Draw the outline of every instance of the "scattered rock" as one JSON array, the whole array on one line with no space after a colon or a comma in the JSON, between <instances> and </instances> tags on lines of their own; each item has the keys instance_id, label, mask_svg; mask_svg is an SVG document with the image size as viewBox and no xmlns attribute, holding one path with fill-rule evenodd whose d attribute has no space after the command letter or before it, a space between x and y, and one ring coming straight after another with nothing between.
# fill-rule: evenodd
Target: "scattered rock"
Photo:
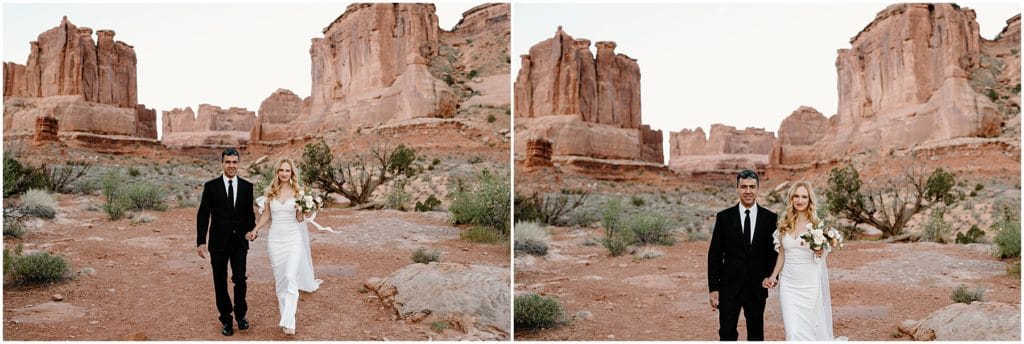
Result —
<instances>
[{"instance_id":1,"label":"scattered rock","mask_svg":"<svg viewBox=\"0 0 1024 344\"><path fill-rule=\"evenodd\" d=\"M77 271L77 275L82 276L95 276L97 273L95 269L90 267L86 267L88 268L79 269L81 270Z\"/></svg>"},{"instance_id":2,"label":"scattered rock","mask_svg":"<svg viewBox=\"0 0 1024 344\"><path fill-rule=\"evenodd\" d=\"M1020 341L1020 332L1021 310L1019 304L1009 304L997 302L974 302L969 304L956 303L935 311L920 321L907 320L900 324L899 329L917 340L941 340L964 341L972 340L989 341Z\"/></svg>"},{"instance_id":3,"label":"scattered rock","mask_svg":"<svg viewBox=\"0 0 1024 344\"><path fill-rule=\"evenodd\" d=\"M56 302L62 301L64 300L64 296L60 294L55 294L51 296L51 300L54 301L58 301Z\"/></svg>"},{"instance_id":4,"label":"scattered rock","mask_svg":"<svg viewBox=\"0 0 1024 344\"><path fill-rule=\"evenodd\" d=\"M593 320L594 316L592 312L583 310L585 311L580 311L576 313L576 317L585 320Z\"/></svg>"}]
</instances>

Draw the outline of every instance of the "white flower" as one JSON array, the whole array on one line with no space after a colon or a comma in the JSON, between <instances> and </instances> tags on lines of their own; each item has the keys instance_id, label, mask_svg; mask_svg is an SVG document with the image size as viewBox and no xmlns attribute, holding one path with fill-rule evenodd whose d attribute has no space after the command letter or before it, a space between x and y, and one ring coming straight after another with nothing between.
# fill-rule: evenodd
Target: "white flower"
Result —
<instances>
[{"instance_id":1,"label":"white flower","mask_svg":"<svg viewBox=\"0 0 1024 344\"><path fill-rule=\"evenodd\" d=\"M813 235L815 243L822 243L826 240L824 236L820 232L818 233L814 233Z\"/></svg>"},{"instance_id":2,"label":"white flower","mask_svg":"<svg viewBox=\"0 0 1024 344\"><path fill-rule=\"evenodd\" d=\"M315 200L317 203L321 203L322 202L322 198L319 196L318 195L315 199Z\"/></svg>"},{"instance_id":3,"label":"white flower","mask_svg":"<svg viewBox=\"0 0 1024 344\"><path fill-rule=\"evenodd\" d=\"M809 224L806 224L806 228L809 230L812 230L813 229L813 225L811 223L807 223Z\"/></svg>"}]
</instances>

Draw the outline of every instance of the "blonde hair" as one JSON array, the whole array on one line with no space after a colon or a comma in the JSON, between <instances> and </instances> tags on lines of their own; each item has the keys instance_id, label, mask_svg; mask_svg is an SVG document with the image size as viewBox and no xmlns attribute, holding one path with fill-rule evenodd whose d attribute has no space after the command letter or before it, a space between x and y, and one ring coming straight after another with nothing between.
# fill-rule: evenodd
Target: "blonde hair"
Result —
<instances>
[{"instance_id":1,"label":"blonde hair","mask_svg":"<svg viewBox=\"0 0 1024 344\"><path fill-rule=\"evenodd\" d=\"M784 235L796 231L795 227L799 213L796 209L793 200L798 189L802 187L807 191L809 200L807 209L804 211L805 215L814 227L817 227L821 221L816 214L816 201L813 190L809 182L805 181L798 181L793 184L788 193L788 205L785 214L778 218L777 228L780 234Z\"/></svg>"},{"instance_id":2,"label":"blonde hair","mask_svg":"<svg viewBox=\"0 0 1024 344\"><path fill-rule=\"evenodd\" d=\"M273 179L270 185L267 189L266 194L267 199L273 199L280 194L282 184L278 176L278 171L284 164L288 164L292 170L289 185L292 189L293 193L297 195L300 189L299 184L299 171L295 164L291 159L283 158L275 165L277 166L274 171Z\"/></svg>"}]
</instances>

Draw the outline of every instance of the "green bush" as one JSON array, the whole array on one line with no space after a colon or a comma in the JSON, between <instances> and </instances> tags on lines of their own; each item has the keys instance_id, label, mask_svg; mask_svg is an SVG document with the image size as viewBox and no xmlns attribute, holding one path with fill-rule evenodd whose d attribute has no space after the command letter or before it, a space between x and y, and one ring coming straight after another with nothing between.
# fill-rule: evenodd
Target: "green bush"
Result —
<instances>
[{"instance_id":1,"label":"green bush","mask_svg":"<svg viewBox=\"0 0 1024 344\"><path fill-rule=\"evenodd\" d=\"M394 188L386 195L385 202L385 208L402 211L407 211L407 205L411 200L411 195L405 191L406 182L402 180L396 182Z\"/></svg>"},{"instance_id":2,"label":"green bush","mask_svg":"<svg viewBox=\"0 0 1024 344\"><path fill-rule=\"evenodd\" d=\"M139 170L134 167L129 167L128 172L129 176L133 177L137 177L141 175L141 174L140 170Z\"/></svg>"},{"instance_id":3,"label":"green bush","mask_svg":"<svg viewBox=\"0 0 1024 344\"><path fill-rule=\"evenodd\" d=\"M437 165L441 162L438 158L434 158L436 159L433 159L431 165Z\"/></svg>"},{"instance_id":4,"label":"green bush","mask_svg":"<svg viewBox=\"0 0 1024 344\"><path fill-rule=\"evenodd\" d=\"M21 196L19 207L22 213L35 216L40 218L51 219L55 217L58 203L51 194L44 190L38 189L30 189Z\"/></svg>"},{"instance_id":5,"label":"green bush","mask_svg":"<svg viewBox=\"0 0 1024 344\"><path fill-rule=\"evenodd\" d=\"M473 79L474 78L478 75L478 71L474 69L469 72L467 76L468 76L469 79Z\"/></svg>"},{"instance_id":6,"label":"green bush","mask_svg":"<svg viewBox=\"0 0 1024 344\"><path fill-rule=\"evenodd\" d=\"M133 210L158 210L162 211L167 210L163 189L159 186L149 182L137 182L129 185L122 191L130 203Z\"/></svg>"},{"instance_id":7,"label":"green bush","mask_svg":"<svg viewBox=\"0 0 1024 344\"><path fill-rule=\"evenodd\" d=\"M4 198L12 196L26 191L30 189L44 189L48 188L44 172L39 168L21 164L17 159L5 153L4 156L4 169L3 176Z\"/></svg>"},{"instance_id":8,"label":"green bush","mask_svg":"<svg viewBox=\"0 0 1024 344\"><path fill-rule=\"evenodd\" d=\"M582 208L578 208L569 213L568 218L568 225L582 227L590 227L591 225L600 221L600 216L595 211Z\"/></svg>"},{"instance_id":9,"label":"green bush","mask_svg":"<svg viewBox=\"0 0 1024 344\"><path fill-rule=\"evenodd\" d=\"M975 224L965 233L957 233L955 241L958 244L965 244L981 242L985 235L984 231L983 231Z\"/></svg>"},{"instance_id":10,"label":"green bush","mask_svg":"<svg viewBox=\"0 0 1024 344\"><path fill-rule=\"evenodd\" d=\"M496 117L492 114L488 114L486 118L486 120L488 123L492 123L496 121Z\"/></svg>"},{"instance_id":11,"label":"green bush","mask_svg":"<svg viewBox=\"0 0 1024 344\"><path fill-rule=\"evenodd\" d=\"M517 252L522 252L533 255L540 256L545 256L547 253L548 247L546 243L538 241L530 240L522 241L516 240L514 246L514 250Z\"/></svg>"},{"instance_id":12,"label":"green bush","mask_svg":"<svg viewBox=\"0 0 1024 344\"><path fill-rule=\"evenodd\" d=\"M496 229L503 235L508 235L510 224L510 212L509 185L508 178L495 175L485 169L479 175L476 183L467 186L463 184L461 180L457 183L456 190L452 194L452 200L448 210L452 213L453 222L457 224L470 224L490 227Z\"/></svg>"},{"instance_id":13,"label":"green bush","mask_svg":"<svg viewBox=\"0 0 1024 344\"><path fill-rule=\"evenodd\" d=\"M22 222L14 219L5 219L3 225L3 236L6 237L21 238L25 235L26 231Z\"/></svg>"},{"instance_id":14,"label":"green bush","mask_svg":"<svg viewBox=\"0 0 1024 344\"><path fill-rule=\"evenodd\" d=\"M132 203L128 198L122 195L116 195L101 206L103 210L108 216L111 221L116 221L124 217L132 207Z\"/></svg>"},{"instance_id":15,"label":"green bush","mask_svg":"<svg viewBox=\"0 0 1024 344\"><path fill-rule=\"evenodd\" d=\"M988 89L986 93L986 94L990 99L990 100L994 101L998 100L998 94L992 89Z\"/></svg>"},{"instance_id":16,"label":"green bush","mask_svg":"<svg viewBox=\"0 0 1024 344\"><path fill-rule=\"evenodd\" d=\"M671 222L668 218L655 214L638 214L628 218L623 227L625 230L633 233L634 241L633 243L646 245L647 244L672 245L676 242L671 226Z\"/></svg>"},{"instance_id":17,"label":"green bush","mask_svg":"<svg viewBox=\"0 0 1024 344\"><path fill-rule=\"evenodd\" d=\"M430 195L424 202L417 201L415 205L415 211L420 212L433 211L439 208L441 204L440 200L437 199L434 195Z\"/></svg>"},{"instance_id":18,"label":"green bush","mask_svg":"<svg viewBox=\"0 0 1024 344\"><path fill-rule=\"evenodd\" d=\"M505 240L504 236L495 229L489 227L479 226L474 226L466 230L465 230L460 233L460 238L464 240L476 243L496 244L504 241Z\"/></svg>"},{"instance_id":19,"label":"green bush","mask_svg":"<svg viewBox=\"0 0 1024 344\"><path fill-rule=\"evenodd\" d=\"M533 198L520 195L515 195L514 205L515 219L520 222L534 222L540 220L540 211L534 201L533 203Z\"/></svg>"},{"instance_id":20,"label":"green bush","mask_svg":"<svg viewBox=\"0 0 1024 344\"><path fill-rule=\"evenodd\" d=\"M962 284L955 288L951 295L951 298L954 302L959 303L971 304L972 302L979 301L983 301L984 289L980 288L976 288L972 290L969 290L966 285Z\"/></svg>"},{"instance_id":21,"label":"green bush","mask_svg":"<svg viewBox=\"0 0 1024 344\"><path fill-rule=\"evenodd\" d=\"M945 211L941 206L933 210L931 216L924 226L924 230L921 237L921 241L928 241L943 244L949 243L948 237L952 231L952 226L945 222L943 218Z\"/></svg>"},{"instance_id":22,"label":"green bush","mask_svg":"<svg viewBox=\"0 0 1024 344\"><path fill-rule=\"evenodd\" d=\"M974 191L980 191L984 189L984 185L979 183L978 182L975 186Z\"/></svg>"},{"instance_id":23,"label":"green bush","mask_svg":"<svg viewBox=\"0 0 1024 344\"><path fill-rule=\"evenodd\" d=\"M605 229L606 235L601 244L606 248L611 256L618 256L627 252L630 244L632 244L636 239L634 233L630 231L621 229L617 230L613 230Z\"/></svg>"},{"instance_id":24,"label":"green bush","mask_svg":"<svg viewBox=\"0 0 1024 344\"><path fill-rule=\"evenodd\" d=\"M1020 245L1020 236L1021 238L1019 215L1017 212L1020 207L1010 206L1005 206L999 212L998 219L993 225L991 230L996 233L994 240L996 245L995 256L1001 258L1007 258L1020 257L1021 246Z\"/></svg>"},{"instance_id":25,"label":"green bush","mask_svg":"<svg viewBox=\"0 0 1024 344\"><path fill-rule=\"evenodd\" d=\"M432 262L436 262L440 261L441 252L437 250L428 251L423 248L419 248L412 254L411 258L413 262L418 263L426 264Z\"/></svg>"},{"instance_id":26,"label":"green bush","mask_svg":"<svg viewBox=\"0 0 1024 344\"><path fill-rule=\"evenodd\" d=\"M514 325L516 329L534 330L539 329L552 328L561 325L564 321L565 317L562 307L556 299L549 297L543 297L532 293L530 294L516 296L514 300Z\"/></svg>"},{"instance_id":27,"label":"green bush","mask_svg":"<svg viewBox=\"0 0 1024 344\"><path fill-rule=\"evenodd\" d=\"M631 202L634 206L639 207L643 206L645 203L644 199L640 197L636 196L631 196Z\"/></svg>"},{"instance_id":28,"label":"green bush","mask_svg":"<svg viewBox=\"0 0 1024 344\"><path fill-rule=\"evenodd\" d=\"M601 211L602 226L607 230L618 230L621 226L621 219L623 212L622 201L616 198L611 198L602 206Z\"/></svg>"},{"instance_id":29,"label":"green bush","mask_svg":"<svg viewBox=\"0 0 1024 344\"><path fill-rule=\"evenodd\" d=\"M13 263L15 279L25 283L39 283L58 282L66 279L71 267L63 257L43 252L35 252L15 259Z\"/></svg>"}]
</instances>

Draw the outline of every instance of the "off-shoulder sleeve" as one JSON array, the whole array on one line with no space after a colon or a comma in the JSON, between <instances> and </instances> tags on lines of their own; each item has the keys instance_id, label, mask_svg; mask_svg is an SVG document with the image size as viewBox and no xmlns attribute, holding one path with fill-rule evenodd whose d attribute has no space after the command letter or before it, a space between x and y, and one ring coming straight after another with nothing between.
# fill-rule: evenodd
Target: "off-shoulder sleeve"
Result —
<instances>
[{"instance_id":1,"label":"off-shoulder sleeve","mask_svg":"<svg viewBox=\"0 0 1024 344\"><path fill-rule=\"evenodd\" d=\"M780 250L781 244L780 234L779 236L779 232L776 228L772 235L773 239L774 249L777 252L781 251Z\"/></svg>"}]
</instances>

